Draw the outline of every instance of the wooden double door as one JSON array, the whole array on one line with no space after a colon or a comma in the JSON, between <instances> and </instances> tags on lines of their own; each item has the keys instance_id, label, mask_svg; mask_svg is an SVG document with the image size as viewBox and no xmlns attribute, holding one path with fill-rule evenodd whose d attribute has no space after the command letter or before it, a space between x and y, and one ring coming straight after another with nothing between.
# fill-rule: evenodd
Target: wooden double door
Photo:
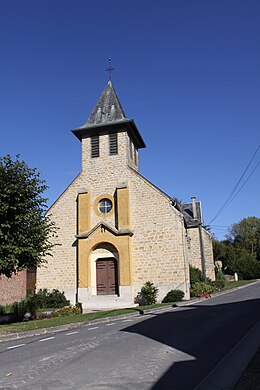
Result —
<instances>
[{"instance_id":1,"label":"wooden double door","mask_svg":"<svg viewBox=\"0 0 260 390\"><path fill-rule=\"evenodd\" d=\"M118 294L118 274L117 263L116 259L112 258L101 258L96 260L96 277L97 291L97 295L113 295Z\"/></svg>"}]
</instances>

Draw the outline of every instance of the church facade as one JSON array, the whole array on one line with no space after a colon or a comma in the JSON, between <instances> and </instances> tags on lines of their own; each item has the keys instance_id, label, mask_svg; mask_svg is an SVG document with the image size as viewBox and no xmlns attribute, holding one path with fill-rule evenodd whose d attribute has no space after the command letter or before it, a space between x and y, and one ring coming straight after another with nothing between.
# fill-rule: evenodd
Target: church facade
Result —
<instances>
[{"instance_id":1,"label":"church facade","mask_svg":"<svg viewBox=\"0 0 260 390\"><path fill-rule=\"evenodd\" d=\"M202 221L200 203L193 199L191 204L181 205L173 198L165 193L139 173L139 151L145 144L134 121L127 118L110 80L99 99L85 125L72 131L82 144L82 168L79 174L47 211L58 228L57 237L53 238L56 244L51 257L46 258L47 263L37 270L37 288L58 289L65 292L66 297L73 303L77 301L82 302L84 309L119 307L126 307L134 304L135 298L145 282L149 280L159 288L159 301L172 289L180 289L184 291L186 300L189 298L189 264L201 268L205 272L207 277L214 279L214 268L211 236L202 226Z\"/></svg>"}]
</instances>

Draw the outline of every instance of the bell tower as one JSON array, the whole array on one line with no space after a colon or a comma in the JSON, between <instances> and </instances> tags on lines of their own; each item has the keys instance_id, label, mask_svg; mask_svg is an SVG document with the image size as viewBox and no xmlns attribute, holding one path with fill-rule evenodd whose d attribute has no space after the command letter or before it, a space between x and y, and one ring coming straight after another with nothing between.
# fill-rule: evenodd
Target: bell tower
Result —
<instances>
[{"instance_id":1,"label":"bell tower","mask_svg":"<svg viewBox=\"0 0 260 390\"><path fill-rule=\"evenodd\" d=\"M71 131L82 142L82 172L94 169L95 173L111 166L121 166L126 164L139 171L138 150L146 147L141 135L133 119L128 119L125 114L111 81L110 79L106 86L91 113L86 123L83 126Z\"/></svg>"}]
</instances>

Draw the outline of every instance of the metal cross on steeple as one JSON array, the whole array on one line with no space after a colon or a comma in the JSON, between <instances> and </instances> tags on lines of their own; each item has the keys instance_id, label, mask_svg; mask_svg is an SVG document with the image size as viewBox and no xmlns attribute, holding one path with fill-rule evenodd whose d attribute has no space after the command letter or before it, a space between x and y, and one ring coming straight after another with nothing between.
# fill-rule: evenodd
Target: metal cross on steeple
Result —
<instances>
[{"instance_id":1,"label":"metal cross on steeple","mask_svg":"<svg viewBox=\"0 0 260 390\"><path fill-rule=\"evenodd\" d=\"M111 65L111 62L112 60L110 56L109 58L108 62L109 60L109 65L107 69L105 70L108 71L109 77L109 81L111 81L111 74L114 69Z\"/></svg>"}]
</instances>

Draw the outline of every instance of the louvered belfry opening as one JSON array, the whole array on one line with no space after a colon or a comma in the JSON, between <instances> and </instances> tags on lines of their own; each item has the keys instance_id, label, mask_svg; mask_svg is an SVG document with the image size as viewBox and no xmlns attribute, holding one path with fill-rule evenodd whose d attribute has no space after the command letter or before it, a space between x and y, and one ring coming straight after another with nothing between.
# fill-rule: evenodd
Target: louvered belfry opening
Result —
<instances>
[{"instance_id":1,"label":"louvered belfry opening","mask_svg":"<svg viewBox=\"0 0 260 390\"><path fill-rule=\"evenodd\" d=\"M91 157L94 158L99 157L99 136L92 136L91 139Z\"/></svg>"},{"instance_id":2,"label":"louvered belfry opening","mask_svg":"<svg viewBox=\"0 0 260 390\"><path fill-rule=\"evenodd\" d=\"M118 153L118 137L117 133L113 133L109 134L109 149L110 155L117 155Z\"/></svg>"}]
</instances>

